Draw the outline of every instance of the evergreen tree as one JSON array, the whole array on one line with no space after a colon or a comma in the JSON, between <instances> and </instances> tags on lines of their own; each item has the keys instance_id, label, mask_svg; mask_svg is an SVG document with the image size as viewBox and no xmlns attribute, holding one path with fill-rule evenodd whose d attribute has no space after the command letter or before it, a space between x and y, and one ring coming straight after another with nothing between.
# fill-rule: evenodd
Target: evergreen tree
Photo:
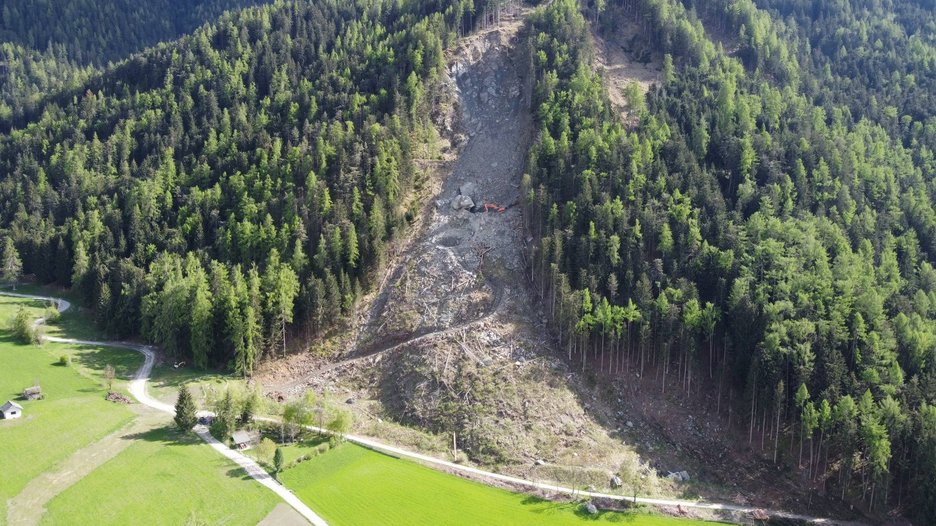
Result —
<instances>
[{"instance_id":1,"label":"evergreen tree","mask_svg":"<svg viewBox=\"0 0 936 526\"><path fill-rule=\"evenodd\" d=\"M190 431L197 423L196 413L197 409L193 398L189 390L187 385L182 385L180 389L175 407L175 413L174 420L178 428L185 432Z\"/></svg>"},{"instance_id":2,"label":"evergreen tree","mask_svg":"<svg viewBox=\"0 0 936 526\"><path fill-rule=\"evenodd\" d=\"M2 254L0 254L0 264L2 264L2 269L0 269L0 279L8 283L12 284L14 291L16 289L16 285L20 278L22 271L22 262L18 252L11 238L7 236L4 240Z\"/></svg>"},{"instance_id":3,"label":"evergreen tree","mask_svg":"<svg viewBox=\"0 0 936 526\"><path fill-rule=\"evenodd\" d=\"M281 448L277 447L274 454L274 468L275 470L274 475L278 477L278 475L282 472L284 465L284 458L283 453Z\"/></svg>"},{"instance_id":4,"label":"evergreen tree","mask_svg":"<svg viewBox=\"0 0 936 526\"><path fill-rule=\"evenodd\" d=\"M203 369L207 367L209 357L214 347L212 295L204 272L200 267L192 278L195 282L192 290L190 302L190 310L189 346L195 366Z\"/></svg>"},{"instance_id":5,"label":"evergreen tree","mask_svg":"<svg viewBox=\"0 0 936 526\"><path fill-rule=\"evenodd\" d=\"M220 441L225 442L232 436L235 430L238 416L237 406L232 389L226 388L221 398L217 400L214 406L215 417L211 426L211 433Z\"/></svg>"}]
</instances>

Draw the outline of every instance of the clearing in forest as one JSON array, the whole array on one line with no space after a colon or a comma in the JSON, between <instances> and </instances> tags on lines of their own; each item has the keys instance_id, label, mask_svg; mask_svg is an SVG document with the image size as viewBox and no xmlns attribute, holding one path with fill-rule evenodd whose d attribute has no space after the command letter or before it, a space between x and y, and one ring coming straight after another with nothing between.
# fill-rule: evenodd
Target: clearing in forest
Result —
<instances>
[{"instance_id":1,"label":"clearing in forest","mask_svg":"<svg viewBox=\"0 0 936 526\"><path fill-rule=\"evenodd\" d=\"M636 83L645 94L654 83L658 83L662 77L661 67L662 57L656 56L648 50L642 52L643 57L641 61L634 57L636 28L627 26L620 28L618 32L606 37L599 35L594 26L590 25L590 32L595 53L594 63L595 70L602 74L611 101L627 124L636 124L636 116L629 114L630 106L625 93L629 84Z\"/></svg>"}]
</instances>

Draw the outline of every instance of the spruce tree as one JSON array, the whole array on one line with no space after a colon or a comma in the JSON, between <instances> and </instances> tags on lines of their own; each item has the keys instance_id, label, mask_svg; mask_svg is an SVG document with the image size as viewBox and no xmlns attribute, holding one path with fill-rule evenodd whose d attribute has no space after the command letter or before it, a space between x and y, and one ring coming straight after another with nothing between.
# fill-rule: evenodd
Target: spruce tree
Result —
<instances>
[{"instance_id":1,"label":"spruce tree","mask_svg":"<svg viewBox=\"0 0 936 526\"><path fill-rule=\"evenodd\" d=\"M13 241L10 237L6 237L4 243L0 264L2 264L2 269L0 269L2 273L2 280L12 284L14 290L22 272L22 262L18 252L15 247Z\"/></svg>"},{"instance_id":2,"label":"spruce tree","mask_svg":"<svg viewBox=\"0 0 936 526\"><path fill-rule=\"evenodd\" d=\"M274 458L274 462L275 474L279 474L283 468L284 459L282 449L278 447L275 451Z\"/></svg>"},{"instance_id":3,"label":"spruce tree","mask_svg":"<svg viewBox=\"0 0 936 526\"><path fill-rule=\"evenodd\" d=\"M183 431L189 431L195 426L197 422L195 402L187 387L183 385L180 390L175 408L176 412L174 419L177 426Z\"/></svg>"}]
</instances>

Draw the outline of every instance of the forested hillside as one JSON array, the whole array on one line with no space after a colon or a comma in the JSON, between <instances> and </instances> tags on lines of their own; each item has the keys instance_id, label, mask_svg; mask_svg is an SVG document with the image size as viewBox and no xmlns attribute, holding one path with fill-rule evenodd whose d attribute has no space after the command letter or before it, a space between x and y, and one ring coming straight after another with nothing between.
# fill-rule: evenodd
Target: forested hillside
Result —
<instances>
[{"instance_id":1,"label":"forested hillside","mask_svg":"<svg viewBox=\"0 0 936 526\"><path fill-rule=\"evenodd\" d=\"M141 2L120 0L5 0L0 11L0 130L8 129L14 122L13 118L30 112L44 97L62 90L72 89L89 76L95 67L118 61L153 44L176 38L193 30L204 22L215 19L225 11L262 3L262 0L161 0Z\"/></svg>"},{"instance_id":2,"label":"forested hillside","mask_svg":"<svg viewBox=\"0 0 936 526\"><path fill-rule=\"evenodd\" d=\"M58 47L63 48L71 60L81 64L104 65L111 61L117 61L158 42L168 40L190 32L206 21L215 19L225 11L260 4L263 0L153 0L142 2L127 0L5 0L0 11L0 42L9 42L40 51Z\"/></svg>"},{"instance_id":3,"label":"forested hillside","mask_svg":"<svg viewBox=\"0 0 936 526\"><path fill-rule=\"evenodd\" d=\"M292 326L310 336L327 328L349 310L379 264L387 241L405 225L411 189L421 183L412 163L416 143L427 136L433 86L443 65L442 51L463 22L464 2L414 3L322 1L289 2L232 13L173 44L152 49L88 80L80 89L49 101L33 123L0 139L0 218L22 254L25 270L43 281L73 287L96 311L102 326L119 337L140 333L176 357L190 359L198 366L227 366L246 375L264 352L283 352Z\"/></svg>"},{"instance_id":4,"label":"forested hillside","mask_svg":"<svg viewBox=\"0 0 936 526\"><path fill-rule=\"evenodd\" d=\"M802 90L817 101L846 107L853 118L866 117L881 125L893 136L902 138L906 147L922 142L931 152L936 146L936 98L936 20L933 3L928 1L887 1L853 0L846 2L822 2L811 0L748 0L740 1L690 2L700 14L732 35L737 35L740 55L748 65L763 64L780 46L789 47L783 53L795 58L795 64L809 73L802 77Z\"/></svg>"},{"instance_id":5,"label":"forested hillside","mask_svg":"<svg viewBox=\"0 0 936 526\"><path fill-rule=\"evenodd\" d=\"M713 44L693 10L671 0L626 0L583 4L581 8L610 31L633 21L653 47L664 51L663 82L643 98L632 93L629 110L641 118L638 127L629 130L612 111L599 77L592 70L580 6L572 0L558 0L532 20L531 43L536 79L535 102L541 126L524 187L529 228L539 240L534 281L572 359L597 372L654 374L661 392L712 393L720 414L728 414L729 401L744 418L745 439L766 443L772 460L796 467L804 479L820 481L830 491L875 510L896 506L927 523L936 521L936 273L936 217L933 210L932 153L922 142L930 109L876 84L883 74L851 80L861 86L853 98L847 82L849 62L811 53L818 66L803 67L796 35L748 2L713 2L702 16L706 23L737 28L727 47ZM893 52L862 53L842 41L847 50L905 84L917 58ZM820 2L804 17L843 10L843 16L878 24L870 10L847 15L850 2ZM907 10L919 25L932 24L932 11ZM907 49L920 49L919 38L910 38Z\"/></svg>"},{"instance_id":6,"label":"forested hillside","mask_svg":"<svg viewBox=\"0 0 936 526\"><path fill-rule=\"evenodd\" d=\"M50 48L41 53L10 42L1 42L0 47L0 131L8 130L13 124L14 118L32 110L39 101L50 93L69 88L74 89L78 83L89 76L93 70L91 66L82 67L72 62L61 47Z\"/></svg>"}]
</instances>

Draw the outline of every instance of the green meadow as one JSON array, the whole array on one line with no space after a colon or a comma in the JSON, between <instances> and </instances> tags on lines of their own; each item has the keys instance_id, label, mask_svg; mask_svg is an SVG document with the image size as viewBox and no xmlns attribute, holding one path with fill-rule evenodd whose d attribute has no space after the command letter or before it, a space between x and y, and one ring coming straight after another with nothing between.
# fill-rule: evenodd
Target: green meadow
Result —
<instances>
[{"instance_id":1,"label":"green meadow","mask_svg":"<svg viewBox=\"0 0 936 526\"><path fill-rule=\"evenodd\" d=\"M533 524L544 526L580 526L584 524L622 524L646 526L670 526L715 524L641 513L602 512L594 516L585 514L579 503L553 502L527 495L509 492L464 479L348 443L343 444L282 473L280 479L332 526L349 526L365 524L376 526L407 526L448 524L506 526Z\"/></svg>"}]
</instances>

